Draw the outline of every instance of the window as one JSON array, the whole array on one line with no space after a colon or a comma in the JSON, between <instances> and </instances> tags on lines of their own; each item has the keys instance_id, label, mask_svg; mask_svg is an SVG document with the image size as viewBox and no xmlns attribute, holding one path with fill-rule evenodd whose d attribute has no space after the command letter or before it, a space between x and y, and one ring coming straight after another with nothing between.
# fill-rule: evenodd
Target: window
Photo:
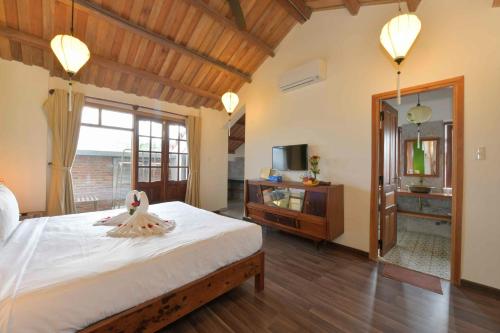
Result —
<instances>
[{"instance_id":1,"label":"window","mask_svg":"<svg viewBox=\"0 0 500 333\"><path fill-rule=\"evenodd\" d=\"M132 114L103 109L89 106L85 106L82 111L80 132L75 160L72 167L74 195L77 211L81 212L117 208L122 206L126 195L131 188L131 157L134 119Z\"/></svg>"},{"instance_id":2,"label":"window","mask_svg":"<svg viewBox=\"0 0 500 333\"><path fill-rule=\"evenodd\" d=\"M162 181L162 162L163 124L160 122L149 120L139 120L138 125L138 165L137 163L138 171L138 182L147 183Z\"/></svg>"},{"instance_id":3,"label":"window","mask_svg":"<svg viewBox=\"0 0 500 333\"><path fill-rule=\"evenodd\" d=\"M186 181L188 177L188 160L189 156L188 153L187 134L186 127L182 124L172 123L168 125L168 144L169 148L168 179L170 181Z\"/></svg>"}]
</instances>

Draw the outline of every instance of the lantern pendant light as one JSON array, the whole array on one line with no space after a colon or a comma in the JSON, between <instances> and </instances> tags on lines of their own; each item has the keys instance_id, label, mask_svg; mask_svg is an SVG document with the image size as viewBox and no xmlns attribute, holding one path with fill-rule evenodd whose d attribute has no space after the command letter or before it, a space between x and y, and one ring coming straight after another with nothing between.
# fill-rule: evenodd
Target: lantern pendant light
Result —
<instances>
[{"instance_id":1,"label":"lantern pendant light","mask_svg":"<svg viewBox=\"0 0 500 333\"><path fill-rule=\"evenodd\" d=\"M401 63L403 62L407 54L420 32L421 28L421 23L418 17L413 14L402 14L401 7L401 1L399 1L399 15L393 18L383 26L380 36L380 41L381 43L397 64L398 68L397 75L397 101L399 106L401 104L400 77L401 72L399 68Z\"/></svg>"},{"instance_id":2,"label":"lantern pendant light","mask_svg":"<svg viewBox=\"0 0 500 333\"><path fill-rule=\"evenodd\" d=\"M237 94L231 91L228 91L222 95L221 100L228 114L230 115L233 113L237 106L239 102L239 98Z\"/></svg>"},{"instance_id":3,"label":"lantern pendant light","mask_svg":"<svg viewBox=\"0 0 500 333\"><path fill-rule=\"evenodd\" d=\"M430 107L420 104L420 94L417 95L418 100L417 101L417 105L409 110L407 114L407 119L409 122L417 125L417 148L421 149L421 137L420 128L421 124L430 120L432 116L432 110Z\"/></svg>"},{"instance_id":4,"label":"lantern pendant light","mask_svg":"<svg viewBox=\"0 0 500 333\"><path fill-rule=\"evenodd\" d=\"M68 111L72 112L72 77L83 67L90 57L90 53L88 48L85 43L73 36L74 28L74 0L72 0L71 15L71 26L70 31L71 35L56 35L51 41L51 48L54 53L69 77Z\"/></svg>"},{"instance_id":5,"label":"lantern pendant light","mask_svg":"<svg viewBox=\"0 0 500 333\"><path fill-rule=\"evenodd\" d=\"M228 91L222 95L221 100L229 116L233 113L237 106L239 102L239 98L237 94L231 91ZM232 135L231 134L231 127L228 127L228 136Z\"/></svg>"}]
</instances>

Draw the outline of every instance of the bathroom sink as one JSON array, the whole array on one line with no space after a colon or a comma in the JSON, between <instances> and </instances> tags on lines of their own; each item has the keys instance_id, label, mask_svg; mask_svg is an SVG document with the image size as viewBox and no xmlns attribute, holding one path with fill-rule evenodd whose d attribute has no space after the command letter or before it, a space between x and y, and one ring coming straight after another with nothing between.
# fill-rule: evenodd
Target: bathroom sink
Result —
<instances>
[{"instance_id":1,"label":"bathroom sink","mask_svg":"<svg viewBox=\"0 0 500 333\"><path fill-rule=\"evenodd\" d=\"M408 185L410 192L417 193L430 193L432 189L432 187L421 185Z\"/></svg>"}]
</instances>

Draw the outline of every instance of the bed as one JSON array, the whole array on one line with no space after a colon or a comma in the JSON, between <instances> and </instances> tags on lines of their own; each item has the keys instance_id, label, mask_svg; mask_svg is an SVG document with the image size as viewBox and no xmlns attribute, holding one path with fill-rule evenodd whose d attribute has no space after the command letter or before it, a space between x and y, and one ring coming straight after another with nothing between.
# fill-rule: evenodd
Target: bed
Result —
<instances>
[{"instance_id":1,"label":"bed","mask_svg":"<svg viewBox=\"0 0 500 333\"><path fill-rule=\"evenodd\" d=\"M257 225L225 217L178 202L150 205L149 211L157 214L164 219L175 219L176 225L174 230L162 236L131 238L113 238L106 236L107 226L93 226L94 222L105 217L115 215L118 211L108 211L24 220L0 249L0 332L138 332L154 332L254 276L256 291L262 290L264 281L264 254L261 249L262 237L261 228Z\"/></svg>"}]
</instances>

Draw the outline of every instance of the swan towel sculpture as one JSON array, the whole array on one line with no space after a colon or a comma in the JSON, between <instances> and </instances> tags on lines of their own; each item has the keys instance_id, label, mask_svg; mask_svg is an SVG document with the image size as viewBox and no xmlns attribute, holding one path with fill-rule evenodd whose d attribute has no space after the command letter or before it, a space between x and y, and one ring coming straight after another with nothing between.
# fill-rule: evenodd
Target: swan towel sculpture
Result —
<instances>
[{"instance_id":1,"label":"swan towel sculpture","mask_svg":"<svg viewBox=\"0 0 500 333\"><path fill-rule=\"evenodd\" d=\"M98 221L98 222L93 225L100 226L116 226L107 232L107 235L111 237L136 237L158 235L164 234L175 228L175 221L161 220L156 214L147 212L149 205L149 201L145 192L134 190L127 194L125 205L128 211L117 215L113 217L107 217Z\"/></svg>"}]
</instances>

